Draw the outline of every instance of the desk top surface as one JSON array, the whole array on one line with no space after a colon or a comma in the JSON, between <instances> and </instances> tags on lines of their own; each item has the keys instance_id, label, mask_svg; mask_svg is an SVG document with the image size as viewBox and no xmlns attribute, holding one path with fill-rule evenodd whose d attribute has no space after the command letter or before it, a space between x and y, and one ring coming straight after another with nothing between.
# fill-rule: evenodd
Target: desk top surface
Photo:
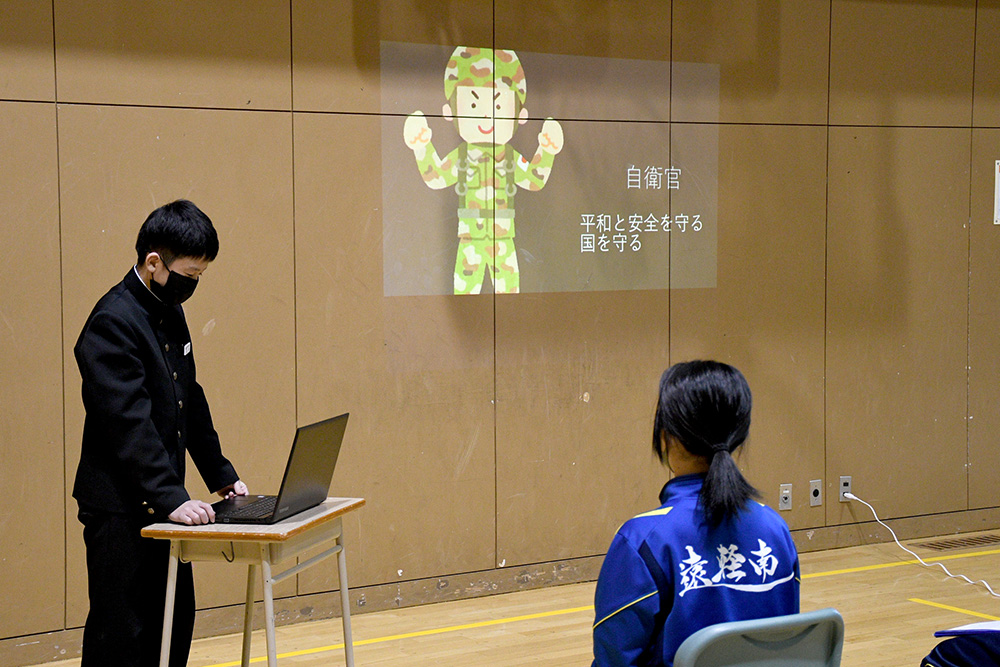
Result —
<instances>
[{"instance_id":1,"label":"desk top surface","mask_svg":"<svg viewBox=\"0 0 1000 667\"><path fill-rule=\"evenodd\" d=\"M274 524L264 525L225 523L214 523L191 526L173 523L157 523L144 527L141 532L143 537L163 539L281 542L333 520L364 505L366 500L359 498L328 498L322 504Z\"/></svg>"}]
</instances>

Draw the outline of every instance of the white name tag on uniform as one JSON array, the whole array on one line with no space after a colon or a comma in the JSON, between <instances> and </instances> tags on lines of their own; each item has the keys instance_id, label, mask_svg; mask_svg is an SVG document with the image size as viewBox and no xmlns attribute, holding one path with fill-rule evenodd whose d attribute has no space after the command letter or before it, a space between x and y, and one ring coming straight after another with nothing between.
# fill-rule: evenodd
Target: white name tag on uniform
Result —
<instances>
[{"instance_id":1,"label":"white name tag on uniform","mask_svg":"<svg viewBox=\"0 0 1000 667\"><path fill-rule=\"evenodd\" d=\"M184 344L183 351L184 356L187 356L191 351L191 342L189 342Z\"/></svg>"}]
</instances>

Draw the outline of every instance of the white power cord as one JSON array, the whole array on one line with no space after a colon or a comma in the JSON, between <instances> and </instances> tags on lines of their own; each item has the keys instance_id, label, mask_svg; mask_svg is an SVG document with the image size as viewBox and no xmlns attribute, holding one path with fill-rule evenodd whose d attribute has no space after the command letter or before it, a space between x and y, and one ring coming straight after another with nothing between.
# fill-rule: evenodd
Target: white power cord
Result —
<instances>
[{"instance_id":1,"label":"white power cord","mask_svg":"<svg viewBox=\"0 0 1000 667\"><path fill-rule=\"evenodd\" d=\"M999 598L1000 597L990 586L985 580L973 581L964 575L958 575L952 574L941 562L935 562L928 564L915 553L901 544L893 530L879 518L873 506L848 491L843 496L850 500L855 500L865 505L871 510L876 521L890 532L896 544L903 550L914 557L920 564L931 569L935 565L940 567L948 577L960 579L970 584L975 585L980 584L985 587L991 596Z\"/></svg>"}]
</instances>

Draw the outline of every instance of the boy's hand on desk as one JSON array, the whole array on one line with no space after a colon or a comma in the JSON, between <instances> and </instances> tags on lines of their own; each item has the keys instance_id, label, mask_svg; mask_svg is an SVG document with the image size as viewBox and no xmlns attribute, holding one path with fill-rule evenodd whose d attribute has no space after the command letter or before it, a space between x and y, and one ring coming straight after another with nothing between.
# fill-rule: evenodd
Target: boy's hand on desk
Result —
<instances>
[{"instance_id":1,"label":"boy's hand on desk","mask_svg":"<svg viewBox=\"0 0 1000 667\"><path fill-rule=\"evenodd\" d=\"M215 516L214 510L209 504L202 501L192 499L184 503L168 515L168 519L173 522L189 525L199 525L214 522Z\"/></svg>"},{"instance_id":2,"label":"boy's hand on desk","mask_svg":"<svg viewBox=\"0 0 1000 667\"><path fill-rule=\"evenodd\" d=\"M236 496L243 496L248 495L248 488L242 481L238 480L232 485L226 487L216 492L220 496L224 498L228 498Z\"/></svg>"}]
</instances>

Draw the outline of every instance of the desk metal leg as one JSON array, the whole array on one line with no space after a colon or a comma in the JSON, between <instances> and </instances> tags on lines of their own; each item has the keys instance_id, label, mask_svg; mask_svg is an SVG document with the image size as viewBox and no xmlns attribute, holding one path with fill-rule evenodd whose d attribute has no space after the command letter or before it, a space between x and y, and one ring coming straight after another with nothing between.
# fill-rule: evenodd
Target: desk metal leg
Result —
<instances>
[{"instance_id":1,"label":"desk metal leg","mask_svg":"<svg viewBox=\"0 0 1000 667\"><path fill-rule=\"evenodd\" d=\"M254 587L256 576L256 564L252 563L248 566L247 588L245 606L245 610L243 642L241 662L241 667L249 667L254 611Z\"/></svg>"},{"instance_id":2,"label":"desk metal leg","mask_svg":"<svg viewBox=\"0 0 1000 667\"><path fill-rule=\"evenodd\" d=\"M180 547L177 541L171 540L166 587L159 667L168 667L169 661L176 588Z\"/></svg>"},{"instance_id":3,"label":"desk metal leg","mask_svg":"<svg viewBox=\"0 0 1000 667\"><path fill-rule=\"evenodd\" d=\"M274 606L273 601L272 575L269 548L267 544L261 544L261 562L264 604L268 667L277 667Z\"/></svg>"},{"instance_id":4,"label":"desk metal leg","mask_svg":"<svg viewBox=\"0 0 1000 667\"><path fill-rule=\"evenodd\" d=\"M350 606L347 576L346 553L343 542L343 534L341 533L336 539L336 543L340 548L338 555L338 560L340 591L342 608L342 619L344 638L346 662L347 667L354 667L353 643L352 636L350 618Z\"/></svg>"}]
</instances>

